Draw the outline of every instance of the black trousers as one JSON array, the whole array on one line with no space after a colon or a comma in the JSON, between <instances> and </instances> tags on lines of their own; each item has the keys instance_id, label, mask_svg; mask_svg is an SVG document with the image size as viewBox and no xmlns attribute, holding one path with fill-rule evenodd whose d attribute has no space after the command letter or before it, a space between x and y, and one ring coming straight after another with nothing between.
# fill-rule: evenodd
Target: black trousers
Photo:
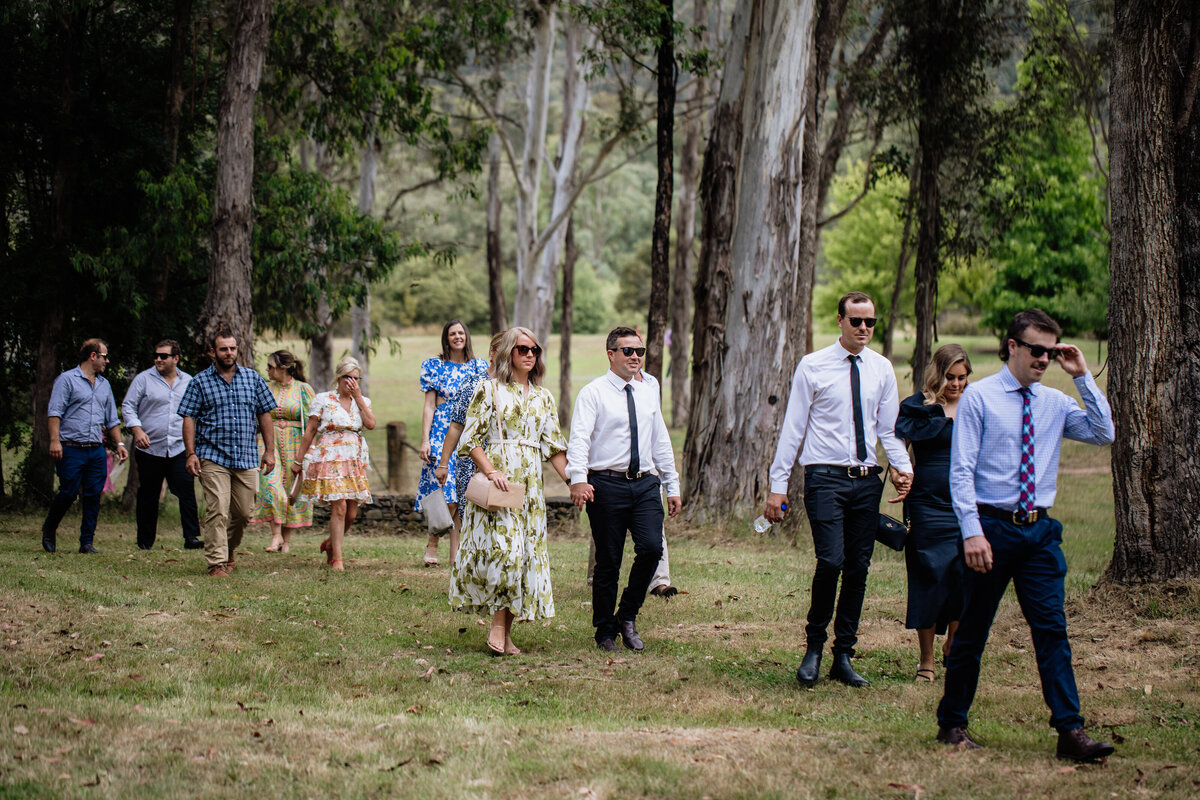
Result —
<instances>
[{"instance_id":1,"label":"black trousers","mask_svg":"<svg viewBox=\"0 0 1200 800\"><path fill-rule=\"evenodd\" d=\"M588 472L588 481L594 488L594 498L587 506L592 535L596 548L596 563L593 578L593 620L596 641L619 636L619 621L634 621L645 599L649 585L662 555L662 532L664 513L660 490L660 479L654 475L647 475L635 480L600 472ZM626 531L634 542L634 558L627 585L614 614Z\"/></svg>"},{"instance_id":2,"label":"black trousers","mask_svg":"<svg viewBox=\"0 0 1200 800\"><path fill-rule=\"evenodd\" d=\"M134 448L134 456L137 462L140 483L137 495L136 515L137 527L137 543L140 548L148 549L154 545L156 538L159 508L159 497L164 478L170 491L179 501L182 531L185 542L199 541L200 535L197 504L194 491L194 478L186 470L186 455L182 452L173 457L158 457Z\"/></svg>"},{"instance_id":3,"label":"black trousers","mask_svg":"<svg viewBox=\"0 0 1200 800\"><path fill-rule=\"evenodd\" d=\"M811 525L817 564L812 584L810 608L806 628L807 648L821 650L827 640L827 626L834 619L834 653L853 655L874 543L883 484L877 476L853 478L806 469L804 497L806 511ZM839 576L842 588L838 594Z\"/></svg>"}]
</instances>

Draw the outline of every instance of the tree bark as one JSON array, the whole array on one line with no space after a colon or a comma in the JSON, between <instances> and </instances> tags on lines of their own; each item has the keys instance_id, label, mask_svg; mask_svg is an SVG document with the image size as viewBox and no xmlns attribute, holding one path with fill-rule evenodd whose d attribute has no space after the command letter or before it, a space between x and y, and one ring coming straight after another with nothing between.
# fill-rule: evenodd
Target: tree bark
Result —
<instances>
[{"instance_id":1,"label":"tree bark","mask_svg":"<svg viewBox=\"0 0 1200 800\"><path fill-rule=\"evenodd\" d=\"M500 232L501 218L501 167L502 147L500 134L494 129L488 140L488 173L486 215L486 253L489 281L489 305L492 334L508 329L506 305L503 286L503 267ZM500 110L501 76L498 64L492 76L496 86L492 101L495 117L499 117Z\"/></svg>"},{"instance_id":2,"label":"tree bark","mask_svg":"<svg viewBox=\"0 0 1200 800\"><path fill-rule=\"evenodd\" d=\"M672 338L670 346L672 399L671 406L671 426L676 427L687 426L690 403L690 331L692 311L695 228L699 171L700 144L704 133L704 114L694 114L684 122L684 139L680 159L680 181L678 214L676 222L676 249L675 272L671 281L671 324ZM708 0L697 0L694 7L694 21L697 29L707 31L708 19ZM706 76L696 75L693 82L692 99L703 100L709 91ZM699 44L703 45L708 38L706 33Z\"/></svg>"},{"instance_id":3,"label":"tree bark","mask_svg":"<svg viewBox=\"0 0 1200 800\"><path fill-rule=\"evenodd\" d=\"M660 393L662 388L663 342L668 320L670 299L670 232L673 197L674 122L677 72L674 53L674 0L664 0L659 22L656 73L657 80L656 133L657 175L651 257L651 278L645 370L659 379Z\"/></svg>"},{"instance_id":4,"label":"tree bark","mask_svg":"<svg viewBox=\"0 0 1200 800\"><path fill-rule=\"evenodd\" d=\"M940 245L941 241L940 180L941 151L935 143L938 134L928 132L929 122L921 121L918 126L920 160L918 170L917 212L918 226L915 272L915 300L914 307L915 339L912 360L914 391L920 390L925 367L931 357L934 335L937 289L941 263Z\"/></svg>"},{"instance_id":5,"label":"tree bark","mask_svg":"<svg viewBox=\"0 0 1200 800\"><path fill-rule=\"evenodd\" d=\"M253 336L251 239L253 195L254 137L254 109L267 51L273 0L240 0L237 7L225 78L221 93L217 124L217 179L213 210L212 255L207 295L199 320L201 352L207 352L212 336L221 325L228 326L239 343L239 362L247 366L253 366Z\"/></svg>"},{"instance_id":6,"label":"tree bark","mask_svg":"<svg viewBox=\"0 0 1200 800\"><path fill-rule=\"evenodd\" d=\"M1200 577L1200 531L1194 510L1200 505L1200 461L1195 456L1196 441L1200 441L1200 123L1194 105L1196 99L1195 76L1200 69L1200 12L1195 4L1167 4L1137 0L1117 0L1113 30L1111 97L1111 163L1112 237L1109 305L1111 370L1108 386L1117 429L1112 457L1116 531L1113 559L1103 580L1127 585Z\"/></svg>"},{"instance_id":7,"label":"tree bark","mask_svg":"<svg viewBox=\"0 0 1200 800\"><path fill-rule=\"evenodd\" d=\"M165 158L168 168L173 168L177 161L183 102L185 96L184 83L184 72L185 56L190 43L190 35L193 0L175 0L172 32L171 33L168 76L165 98L164 121L163 135L166 153Z\"/></svg>"},{"instance_id":8,"label":"tree bark","mask_svg":"<svg viewBox=\"0 0 1200 800\"><path fill-rule=\"evenodd\" d=\"M913 213L917 184L910 169L909 192L905 208L905 219L897 263L897 270L888 309L887 325L884 331L882 349L883 356L891 361L894 350L894 336L908 263L912 255L910 242ZM919 385L914 389L918 391L923 387ZM914 169L921 159L913 164Z\"/></svg>"},{"instance_id":9,"label":"tree bark","mask_svg":"<svg viewBox=\"0 0 1200 800\"><path fill-rule=\"evenodd\" d=\"M561 321L560 326L560 380L558 404L558 415L560 424L565 431L569 426L572 402L571 397L572 388L571 377L571 353L573 326L575 268L578 256L578 249L575 239L574 216L567 223L563 269Z\"/></svg>"},{"instance_id":10,"label":"tree bark","mask_svg":"<svg viewBox=\"0 0 1200 800\"><path fill-rule=\"evenodd\" d=\"M749 511L766 493L764 454L773 449L786 405L788 388L808 318L808 308L795 306L799 280L797 268L800 229L802 145L805 123L802 107L813 32L813 1L743 0L735 10L722 83L703 169L701 189L703 201L702 249L697 271L693 343L692 403L683 460L688 514L691 522L712 523Z\"/></svg>"},{"instance_id":11,"label":"tree bark","mask_svg":"<svg viewBox=\"0 0 1200 800\"><path fill-rule=\"evenodd\" d=\"M366 286L366 293L361 304L356 304L351 311L351 355L358 360L361 366L361 378L359 382L364 395L369 396L370 366L370 343L372 336L372 327L370 313L370 287ZM359 212L365 216L373 216L375 207L375 189L378 167L378 145L372 125L362 153L358 208Z\"/></svg>"},{"instance_id":12,"label":"tree bark","mask_svg":"<svg viewBox=\"0 0 1200 800\"><path fill-rule=\"evenodd\" d=\"M320 332L308 338L310 364L309 371L310 383L320 391L325 391L332 383L334 360L333 339L330 329L332 323L330 308L327 300L323 296L317 303L317 323L320 327Z\"/></svg>"}]
</instances>

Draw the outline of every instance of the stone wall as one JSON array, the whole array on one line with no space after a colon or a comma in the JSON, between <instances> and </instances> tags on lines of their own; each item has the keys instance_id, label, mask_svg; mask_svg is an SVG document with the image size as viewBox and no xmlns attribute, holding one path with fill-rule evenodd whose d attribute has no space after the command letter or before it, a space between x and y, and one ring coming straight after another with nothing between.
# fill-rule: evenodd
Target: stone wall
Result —
<instances>
[{"instance_id":1,"label":"stone wall","mask_svg":"<svg viewBox=\"0 0 1200 800\"><path fill-rule=\"evenodd\" d=\"M415 510L415 497L410 495L375 492L371 504L359 509L359 516L355 523L355 533L393 533L416 534L424 533L426 529L424 515ZM575 533L579 518L579 510L566 498L547 498L547 520L549 532L553 534ZM327 526L330 515L330 507L324 504L314 504L314 526Z\"/></svg>"}]
</instances>

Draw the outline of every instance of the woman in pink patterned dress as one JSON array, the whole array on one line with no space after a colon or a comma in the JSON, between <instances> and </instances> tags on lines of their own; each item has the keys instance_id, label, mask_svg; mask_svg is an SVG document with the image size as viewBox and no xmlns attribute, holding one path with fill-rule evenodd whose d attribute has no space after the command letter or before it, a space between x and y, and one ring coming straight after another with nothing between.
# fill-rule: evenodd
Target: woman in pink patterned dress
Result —
<instances>
[{"instance_id":1,"label":"woman in pink patterned dress","mask_svg":"<svg viewBox=\"0 0 1200 800\"><path fill-rule=\"evenodd\" d=\"M369 399L362 395L358 382L362 372L356 359L347 356L338 363L335 373L334 391L318 394L312 402L303 439L296 458L291 467L293 473L304 473L299 495L331 503L330 534L320 547L333 571L344 571L342 545L345 531L356 517L358 504L371 502L367 474L368 452L362 429L373 429L376 422Z\"/></svg>"}]
</instances>

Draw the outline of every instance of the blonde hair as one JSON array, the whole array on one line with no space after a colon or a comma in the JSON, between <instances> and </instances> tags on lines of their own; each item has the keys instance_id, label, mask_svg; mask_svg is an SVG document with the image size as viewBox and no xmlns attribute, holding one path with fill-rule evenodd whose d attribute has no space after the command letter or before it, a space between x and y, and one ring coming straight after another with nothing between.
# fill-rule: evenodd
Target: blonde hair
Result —
<instances>
[{"instance_id":1,"label":"blonde hair","mask_svg":"<svg viewBox=\"0 0 1200 800\"><path fill-rule=\"evenodd\" d=\"M945 404L945 388L949 371L957 364L962 363L966 368L968 376L972 371L970 360L964 348L956 344L946 344L935 352L924 373L923 392L925 398L924 405Z\"/></svg>"},{"instance_id":2,"label":"blonde hair","mask_svg":"<svg viewBox=\"0 0 1200 800\"><path fill-rule=\"evenodd\" d=\"M540 346L532 331L523 327L515 326L504 332L497 349L497 356L494 374L497 381L502 385L513 381L513 371L511 355L517 343L518 337L523 334L531 340L534 346ZM539 387L546 370L543 350L537 357L534 365L529 374L530 383Z\"/></svg>"},{"instance_id":3,"label":"blonde hair","mask_svg":"<svg viewBox=\"0 0 1200 800\"><path fill-rule=\"evenodd\" d=\"M353 356L345 356L337 364L333 378L332 387L332 391L337 391L339 379L349 376L353 372L357 371L361 377L362 370L359 362Z\"/></svg>"}]
</instances>

